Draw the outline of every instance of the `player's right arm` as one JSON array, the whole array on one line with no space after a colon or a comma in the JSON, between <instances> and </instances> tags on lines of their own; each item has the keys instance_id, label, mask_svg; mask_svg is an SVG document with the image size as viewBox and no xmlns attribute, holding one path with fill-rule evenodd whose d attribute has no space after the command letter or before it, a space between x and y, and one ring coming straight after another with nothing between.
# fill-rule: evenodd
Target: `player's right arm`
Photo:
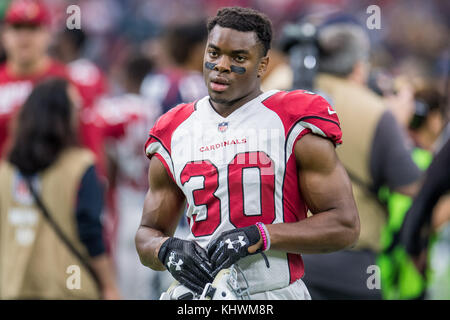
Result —
<instances>
[{"instance_id":1,"label":"player's right arm","mask_svg":"<svg viewBox=\"0 0 450 320\"><path fill-rule=\"evenodd\" d=\"M201 293L205 285L213 280L211 275L212 271L210 260L205 249L196 242L177 238L173 236L181 216L185 198L182 191L175 182L171 155L171 141L173 132L195 109L194 104L182 104L172 109L161 117L150 131L145 148L146 155L150 158L149 175L149 190L145 198L142 220L135 238L136 246L142 264L156 270L162 270L167 269L175 279L196 293Z\"/></svg>"},{"instance_id":2,"label":"player's right arm","mask_svg":"<svg viewBox=\"0 0 450 320\"><path fill-rule=\"evenodd\" d=\"M149 190L146 196L141 223L135 238L136 246L142 264L156 270L168 270L176 280L198 294L202 292L205 285L213 280L212 273L212 267L206 251L195 242L173 237L181 215L185 197L182 192L170 177L161 161L156 157L151 157L149 169Z\"/></svg>"},{"instance_id":3,"label":"player's right arm","mask_svg":"<svg viewBox=\"0 0 450 320\"><path fill-rule=\"evenodd\" d=\"M136 247L142 264L155 270L166 270L158 257L159 250L163 242L172 237L178 224L182 211L185 199L183 193L169 176L162 162L156 157L151 157L148 174L149 185L149 189L145 198L142 219L135 238Z\"/></svg>"}]
</instances>

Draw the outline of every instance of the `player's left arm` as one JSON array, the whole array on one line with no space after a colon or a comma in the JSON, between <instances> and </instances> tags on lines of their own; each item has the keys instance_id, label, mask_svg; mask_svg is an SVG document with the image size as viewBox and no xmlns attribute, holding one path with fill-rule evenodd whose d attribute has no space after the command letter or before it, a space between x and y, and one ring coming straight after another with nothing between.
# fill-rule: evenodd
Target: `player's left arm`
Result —
<instances>
[{"instance_id":1,"label":"player's left arm","mask_svg":"<svg viewBox=\"0 0 450 320\"><path fill-rule=\"evenodd\" d=\"M333 143L329 140L312 134L307 134L296 143L294 149L298 170L298 178L302 195L313 216L294 223L267 224L266 228L270 238L271 249L294 253L323 253L335 251L349 247L357 241L360 229L359 218L349 178L335 152ZM254 224L247 227L230 230L223 233L208 245L208 254L213 263L214 275L223 268L227 268L240 259L250 254L261 252L263 245L263 240L260 232ZM230 249L225 243L238 241L239 238L243 244L237 251L234 247Z\"/></svg>"},{"instance_id":2,"label":"player's left arm","mask_svg":"<svg viewBox=\"0 0 450 320\"><path fill-rule=\"evenodd\" d=\"M295 143L294 151L298 170L299 186L305 201L313 216L294 223L286 223L266 225L271 241L271 249L280 250L295 253L325 253L340 250L354 245L359 236L360 227L358 211L353 197L351 183L346 171L337 156L333 143L329 140L313 134L307 134Z\"/></svg>"}]
</instances>

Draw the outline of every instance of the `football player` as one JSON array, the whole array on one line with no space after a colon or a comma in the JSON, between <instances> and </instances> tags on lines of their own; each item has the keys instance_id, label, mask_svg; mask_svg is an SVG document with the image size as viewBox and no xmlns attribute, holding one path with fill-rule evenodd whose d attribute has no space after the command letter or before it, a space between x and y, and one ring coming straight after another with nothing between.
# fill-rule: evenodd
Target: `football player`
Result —
<instances>
[{"instance_id":1,"label":"football player","mask_svg":"<svg viewBox=\"0 0 450 320\"><path fill-rule=\"evenodd\" d=\"M342 142L338 117L332 107L321 96L301 90L289 92L260 90L261 79L269 62L268 53L272 36L271 23L266 16L252 9L234 7L220 9L216 16L208 21L208 39L204 56L204 78L209 95L193 103L181 104L160 117L150 132L150 136L145 146L150 162L148 178L150 187L146 197L141 224L136 235L136 245L142 264L156 270L168 269L175 279L197 295L201 294L204 287L222 270L236 264L241 269L248 283L249 294L252 299L310 299L308 291L301 279L304 273L301 253L320 253L336 251L353 245L359 237L359 219L348 176L335 153L335 147ZM183 210L185 201L187 205L186 214L191 232L186 239L172 237ZM313 215L307 218L308 208Z\"/></svg>"}]
</instances>

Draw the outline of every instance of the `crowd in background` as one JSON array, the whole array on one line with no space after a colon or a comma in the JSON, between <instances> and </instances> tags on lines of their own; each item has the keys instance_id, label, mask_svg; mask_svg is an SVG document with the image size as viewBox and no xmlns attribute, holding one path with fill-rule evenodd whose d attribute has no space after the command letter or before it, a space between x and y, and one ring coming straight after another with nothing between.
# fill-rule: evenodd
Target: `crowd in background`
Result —
<instances>
[{"instance_id":1,"label":"crowd in background","mask_svg":"<svg viewBox=\"0 0 450 320\"><path fill-rule=\"evenodd\" d=\"M252 7L267 14L273 23L274 38L269 67L263 83L264 90L275 89L286 90L293 89L295 73L290 64L289 51L283 50L282 43L285 27L289 24L308 22L316 26L325 25L332 29L322 44L331 51L339 47L339 32L333 34L333 24L344 23L358 26L368 39L368 48L357 41L355 52L367 50L367 75L355 71L352 75L363 88L378 98L373 104L375 110L380 104L389 111L400 130L389 131L402 136L403 147L411 152L416 168L404 174L403 186L411 187L398 190L388 184L400 175L401 168L388 172L393 177L382 177L376 183L376 190L369 190L388 216L382 219L376 244L368 246L375 251L375 263L381 267L382 290L378 292L380 298L391 299L450 298L450 244L449 240L450 210L448 190L428 209L428 224L418 224L429 228L426 244L419 251L404 234L411 234L411 229L404 230L405 216L417 197L424 192L421 183L427 176L426 171L439 151L448 152L450 107L448 97L449 88L450 39L449 26L450 5L449 1L389 0L375 1L380 10L380 29L368 29L366 20L374 13L366 11L373 1L330 0L312 1L288 0L179 0L174 1L152 0L47 0L48 20L45 28L49 36L48 55L55 64L53 75L66 77L75 84L81 97L79 110L81 143L95 154L97 173L105 191L102 220L105 251L110 255L118 290L111 279L99 280L110 289L102 294L104 298L155 299L172 282L167 272L154 272L141 265L134 244L134 236L139 223L146 190L148 161L143 152L148 131L159 116L179 103L192 101L207 95L202 74L204 45L207 37L205 21L221 7L235 5ZM11 80L3 80L0 69L0 140L12 130L5 100L16 88L3 86ZM67 6L77 4L81 10L81 30L66 29ZM338 285L322 294L312 292L312 298L375 298L379 297L340 292ZM325 81L313 88L325 94L332 104L339 101ZM0 2L1 33L6 30L9 0ZM0 64L10 59L7 43L0 43ZM0 141L0 157L6 158L10 149L7 142ZM188 232L186 221L181 221L177 232L181 235ZM320 291L321 285L308 278L306 284ZM378 158L396 162L395 158L379 152ZM319 72L338 75L339 71L321 69L319 59ZM364 102L365 93L349 99ZM360 270L361 276L369 277L365 270ZM308 275L308 258L304 267ZM353 120L356 124L360 120L356 115ZM363 194L365 187L356 187ZM352 259L337 256L332 259ZM34 86L40 79L33 79Z\"/></svg>"}]
</instances>

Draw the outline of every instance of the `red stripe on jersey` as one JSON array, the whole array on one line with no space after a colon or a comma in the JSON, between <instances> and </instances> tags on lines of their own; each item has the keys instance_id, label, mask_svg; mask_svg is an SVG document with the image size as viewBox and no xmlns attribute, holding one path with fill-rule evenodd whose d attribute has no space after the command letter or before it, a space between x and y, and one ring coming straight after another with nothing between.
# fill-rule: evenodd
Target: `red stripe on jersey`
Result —
<instances>
[{"instance_id":1,"label":"red stripe on jersey","mask_svg":"<svg viewBox=\"0 0 450 320\"><path fill-rule=\"evenodd\" d=\"M304 264L302 258L300 254L297 254L287 253L287 257L288 261L290 276L290 284L303 277L304 273Z\"/></svg>"},{"instance_id":2,"label":"red stripe on jersey","mask_svg":"<svg viewBox=\"0 0 450 320\"><path fill-rule=\"evenodd\" d=\"M302 90L297 90L289 92L281 91L271 96L261 103L277 114L282 122L285 130L285 138L298 121L304 121L315 125L335 144L340 144L342 136L339 120L336 113L325 99L318 95L306 93Z\"/></svg>"},{"instance_id":3,"label":"red stripe on jersey","mask_svg":"<svg viewBox=\"0 0 450 320\"><path fill-rule=\"evenodd\" d=\"M295 124L296 120L289 113L284 111L283 105L283 101L284 97L289 93L282 91L269 97L261 103L277 114L282 122L285 130L285 137L286 137L291 127Z\"/></svg>"},{"instance_id":4,"label":"red stripe on jersey","mask_svg":"<svg viewBox=\"0 0 450 320\"><path fill-rule=\"evenodd\" d=\"M173 133L195 110L195 103L190 103L186 104L181 104L173 108L164 114L159 118L154 126L150 131L149 135L156 137L162 144L167 151L171 154L171 141Z\"/></svg>"}]
</instances>

